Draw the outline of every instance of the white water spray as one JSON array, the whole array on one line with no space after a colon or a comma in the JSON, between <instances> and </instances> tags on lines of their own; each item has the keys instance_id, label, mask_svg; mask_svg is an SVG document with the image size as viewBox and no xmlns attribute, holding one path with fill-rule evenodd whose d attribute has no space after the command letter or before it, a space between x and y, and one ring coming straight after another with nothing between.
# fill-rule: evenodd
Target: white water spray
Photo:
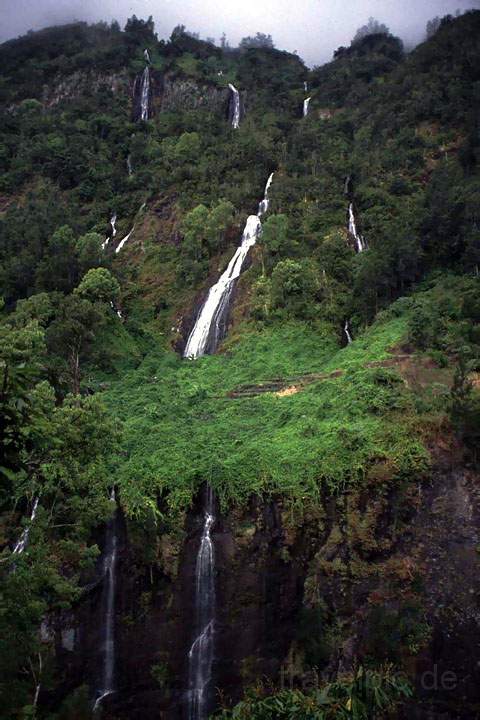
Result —
<instances>
[{"instance_id":1,"label":"white water spray","mask_svg":"<svg viewBox=\"0 0 480 720\"><path fill-rule=\"evenodd\" d=\"M116 249L115 252L117 254L119 253L134 231L135 229L135 225L134 225L130 232L121 240Z\"/></svg>"},{"instance_id":2,"label":"white water spray","mask_svg":"<svg viewBox=\"0 0 480 720\"><path fill-rule=\"evenodd\" d=\"M354 237L356 244L357 252L359 253L365 250L366 244L364 239L357 231L355 217L352 203L350 203L348 211L349 215L348 232Z\"/></svg>"},{"instance_id":3,"label":"white water spray","mask_svg":"<svg viewBox=\"0 0 480 720\"><path fill-rule=\"evenodd\" d=\"M116 224L117 216L115 212L114 212L110 219L109 223L111 227L112 231L110 236L107 236L102 244L103 251L108 244L111 236L113 238L117 235Z\"/></svg>"},{"instance_id":4,"label":"white water spray","mask_svg":"<svg viewBox=\"0 0 480 720\"><path fill-rule=\"evenodd\" d=\"M259 204L257 212L257 216L260 217L265 214L268 210L269 206L269 197L268 195L270 187L273 181L274 173L271 173L267 181L264 192L264 196Z\"/></svg>"},{"instance_id":5,"label":"white water spray","mask_svg":"<svg viewBox=\"0 0 480 720\"><path fill-rule=\"evenodd\" d=\"M103 667L101 688L98 692L94 707L94 711L98 708L104 698L114 692L115 688L114 682L115 658L115 600L116 578L117 548L117 515L115 506L115 512L107 525L105 555L103 565L104 585L104 607L105 611L103 633ZM115 489L111 490L110 501L116 505Z\"/></svg>"},{"instance_id":6,"label":"white water spray","mask_svg":"<svg viewBox=\"0 0 480 720\"><path fill-rule=\"evenodd\" d=\"M349 345L352 341L352 337L351 337L349 325L348 320L346 320L345 323L344 327L344 331L347 341L347 342Z\"/></svg>"},{"instance_id":7,"label":"white water spray","mask_svg":"<svg viewBox=\"0 0 480 720\"><path fill-rule=\"evenodd\" d=\"M142 121L147 121L149 118L149 106L150 84L150 70L148 64L144 70L142 74L141 84L140 99L141 112L140 117Z\"/></svg>"},{"instance_id":8,"label":"white water spray","mask_svg":"<svg viewBox=\"0 0 480 720\"><path fill-rule=\"evenodd\" d=\"M240 96L238 91L233 84L229 83L229 89L231 90L233 99L233 107L232 126L234 129L238 129L240 124Z\"/></svg>"},{"instance_id":9,"label":"white water spray","mask_svg":"<svg viewBox=\"0 0 480 720\"><path fill-rule=\"evenodd\" d=\"M19 539L16 543L12 551L12 554L21 554L25 549L28 543L30 529L35 519L39 501L39 497L35 498L30 517L30 523L22 532Z\"/></svg>"},{"instance_id":10,"label":"white water spray","mask_svg":"<svg viewBox=\"0 0 480 720\"><path fill-rule=\"evenodd\" d=\"M211 536L211 529L215 521L214 510L214 501L212 489L207 484L204 511L204 521L201 539L196 561L195 588L196 635L188 654L189 667L188 684L188 720L206 720L208 707L208 691L212 673L212 665L214 652L215 614L215 585L214 581L215 563L214 547Z\"/></svg>"},{"instance_id":11,"label":"white water spray","mask_svg":"<svg viewBox=\"0 0 480 720\"><path fill-rule=\"evenodd\" d=\"M311 99L311 97L309 97L305 99L303 105L303 117L306 117L308 114L309 110L309 106Z\"/></svg>"},{"instance_id":12,"label":"white water spray","mask_svg":"<svg viewBox=\"0 0 480 720\"><path fill-rule=\"evenodd\" d=\"M249 250L255 243L261 231L261 224L260 217L267 212L269 204L268 191L273 179L273 172L269 177L266 185L264 198L259 205L257 215L249 215L242 237L242 241L229 263L227 268L215 285L210 288L207 298L198 316L193 329L188 339L184 353L185 358L195 359L207 353L215 350L222 336L230 299L235 283L241 272L243 264Z\"/></svg>"}]
</instances>

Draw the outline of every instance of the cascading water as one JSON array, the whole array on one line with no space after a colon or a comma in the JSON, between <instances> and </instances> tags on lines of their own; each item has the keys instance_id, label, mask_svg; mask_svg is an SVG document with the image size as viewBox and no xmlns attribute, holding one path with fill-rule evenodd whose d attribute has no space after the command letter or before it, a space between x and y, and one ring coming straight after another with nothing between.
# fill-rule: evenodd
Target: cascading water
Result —
<instances>
[{"instance_id":1,"label":"cascading water","mask_svg":"<svg viewBox=\"0 0 480 720\"><path fill-rule=\"evenodd\" d=\"M238 129L240 124L240 96L238 91L233 84L229 83L229 89L231 90L233 102L232 125L233 129Z\"/></svg>"},{"instance_id":2,"label":"cascading water","mask_svg":"<svg viewBox=\"0 0 480 720\"><path fill-rule=\"evenodd\" d=\"M188 677L187 714L188 720L204 720L207 716L209 696L209 685L211 680L214 651L215 616L215 582L214 578L215 566L214 548L211 536L211 529L215 522L214 507L214 496L211 488L208 484L205 491L204 521L201 539L196 561L195 580L195 637L188 654Z\"/></svg>"},{"instance_id":3,"label":"cascading water","mask_svg":"<svg viewBox=\"0 0 480 720\"><path fill-rule=\"evenodd\" d=\"M111 236L113 238L115 237L117 233L116 226L117 214L114 212L110 219L109 223L111 227L111 235L107 235L107 236L102 244L102 249L106 249L105 248L108 244Z\"/></svg>"},{"instance_id":4,"label":"cascading water","mask_svg":"<svg viewBox=\"0 0 480 720\"><path fill-rule=\"evenodd\" d=\"M142 74L140 96L140 105L141 109L140 118L143 121L147 121L149 118L149 107L150 85L150 70L147 64Z\"/></svg>"},{"instance_id":5,"label":"cascading water","mask_svg":"<svg viewBox=\"0 0 480 720\"><path fill-rule=\"evenodd\" d=\"M257 212L257 216L260 217L265 214L268 210L269 204L269 200L268 193L271 185L273 181L274 173L271 173L267 181L264 192L264 196L259 204Z\"/></svg>"},{"instance_id":6,"label":"cascading water","mask_svg":"<svg viewBox=\"0 0 480 720\"><path fill-rule=\"evenodd\" d=\"M151 62L149 52L149 51L147 48L143 50L144 58L145 59L147 63L149 63Z\"/></svg>"},{"instance_id":7,"label":"cascading water","mask_svg":"<svg viewBox=\"0 0 480 720\"><path fill-rule=\"evenodd\" d=\"M347 340L347 342L349 345L352 341L352 337L351 337L349 325L348 320L345 321L344 330L345 336Z\"/></svg>"},{"instance_id":8,"label":"cascading water","mask_svg":"<svg viewBox=\"0 0 480 720\"><path fill-rule=\"evenodd\" d=\"M350 202L348 211L349 217L348 228L348 232L354 237L356 244L357 252L359 253L365 250L366 244L364 239L357 231L357 230L353 206Z\"/></svg>"},{"instance_id":9,"label":"cascading water","mask_svg":"<svg viewBox=\"0 0 480 720\"><path fill-rule=\"evenodd\" d=\"M115 600L116 580L117 546L118 536L117 529L117 513L116 508L114 514L107 524L105 555L103 563L104 590L103 595L104 619L102 644L103 658L102 683L95 700L94 711L98 708L104 698L114 692L115 650ZM115 489L111 490L110 501L116 504Z\"/></svg>"},{"instance_id":10,"label":"cascading water","mask_svg":"<svg viewBox=\"0 0 480 720\"><path fill-rule=\"evenodd\" d=\"M135 225L134 225L130 232L122 239L115 250L116 254L118 254L129 239L135 229Z\"/></svg>"},{"instance_id":11,"label":"cascading water","mask_svg":"<svg viewBox=\"0 0 480 720\"><path fill-rule=\"evenodd\" d=\"M306 117L308 114L311 97L309 97L305 99L303 105L303 117Z\"/></svg>"},{"instance_id":12,"label":"cascading water","mask_svg":"<svg viewBox=\"0 0 480 720\"><path fill-rule=\"evenodd\" d=\"M114 301L110 301L110 305L112 309L120 319L122 319L122 315L121 311L117 308L113 302Z\"/></svg>"},{"instance_id":13,"label":"cascading water","mask_svg":"<svg viewBox=\"0 0 480 720\"><path fill-rule=\"evenodd\" d=\"M261 224L260 217L267 212L269 204L268 193L273 177L273 172L268 179L263 200L259 204L257 215L249 215L242 237L242 241L229 263L227 268L215 285L210 288L207 298L198 316L193 329L188 339L184 353L185 358L195 359L209 352L214 352L224 333L230 298L236 281L241 272L243 264L249 250L255 243L261 231Z\"/></svg>"},{"instance_id":14,"label":"cascading water","mask_svg":"<svg viewBox=\"0 0 480 720\"><path fill-rule=\"evenodd\" d=\"M308 91L308 82L306 81L304 81L304 90L306 94Z\"/></svg>"},{"instance_id":15,"label":"cascading water","mask_svg":"<svg viewBox=\"0 0 480 720\"><path fill-rule=\"evenodd\" d=\"M133 173L133 169L131 159L131 155L128 155L127 158L126 162L128 175L131 176Z\"/></svg>"},{"instance_id":16,"label":"cascading water","mask_svg":"<svg viewBox=\"0 0 480 720\"><path fill-rule=\"evenodd\" d=\"M39 497L35 498L30 517L30 523L22 532L19 539L16 543L12 551L12 554L21 554L25 549L28 543L30 529L35 519L39 501Z\"/></svg>"}]
</instances>

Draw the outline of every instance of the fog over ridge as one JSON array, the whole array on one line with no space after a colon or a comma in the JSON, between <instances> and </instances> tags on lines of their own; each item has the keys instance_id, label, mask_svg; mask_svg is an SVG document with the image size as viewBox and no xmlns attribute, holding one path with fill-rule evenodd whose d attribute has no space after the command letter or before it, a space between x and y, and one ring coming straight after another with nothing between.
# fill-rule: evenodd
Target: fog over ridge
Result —
<instances>
[{"instance_id":1,"label":"fog over ridge","mask_svg":"<svg viewBox=\"0 0 480 720\"><path fill-rule=\"evenodd\" d=\"M214 37L217 41L224 31L231 46L236 46L242 37L260 32L272 35L276 47L292 52L297 51L309 66L328 62L337 46L349 44L357 28L365 24L371 15L385 24L408 45L416 44L423 39L426 22L433 17L454 14L456 10L480 9L480 0L364 0L351 0L341 3L336 0L296 0L295 4L288 0L245 0L241 3L231 0L139 0L35 0L1 0L1 18L0 42L25 33L29 30L80 20L90 22L118 20L122 28L128 17L135 14L139 17L153 16L159 38L168 38L174 26L184 23L189 31L200 33L201 38Z\"/></svg>"}]
</instances>

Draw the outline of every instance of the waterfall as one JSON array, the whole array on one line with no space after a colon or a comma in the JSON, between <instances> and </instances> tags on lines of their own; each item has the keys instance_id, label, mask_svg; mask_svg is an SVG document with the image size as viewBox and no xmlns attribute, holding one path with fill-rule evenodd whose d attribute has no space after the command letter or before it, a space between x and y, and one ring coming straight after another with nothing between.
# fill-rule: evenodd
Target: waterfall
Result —
<instances>
[{"instance_id":1,"label":"waterfall","mask_svg":"<svg viewBox=\"0 0 480 720\"><path fill-rule=\"evenodd\" d=\"M103 251L108 244L111 236L113 238L115 237L117 233L116 226L117 214L114 212L110 219L109 224L111 227L111 235L107 235L107 236L102 244Z\"/></svg>"},{"instance_id":2,"label":"waterfall","mask_svg":"<svg viewBox=\"0 0 480 720\"><path fill-rule=\"evenodd\" d=\"M117 216L115 212L114 212L110 220L110 224L112 229L112 237L114 238L116 235L117 231L115 225L117 218Z\"/></svg>"},{"instance_id":3,"label":"waterfall","mask_svg":"<svg viewBox=\"0 0 480 720\"><path fill-rule=\"evenodd\" d=\"M201 539L196 561L195 580L195 637L188 654L188 720L203 720L207 717L208 705L208 693L211 676L214 651L215 616L215 584L214 580L215 564L214 548L210 533L215 521L214 510L214 499L212 489L207 485L205 495L204 521Z\"/></svg>"},{"instance_id":4,"label":"waterfall","mask_svg":"<svg viewBox=\"0 0 480 720\"><path fill-rule=\"evenodd\" d=\"M233 84L229 83L229 87L231 91L233 100L233 105L232 126L234 129L238 129L240 124L240 97L238 91Z\"/></svg>"},{"instance_id":5,"label":"waterfall","mask_svg":"<svg viewBox=\"0 0 480 720\"><path fill-rule=\"evenodd\" d=\"M265 187L264 196L262 200L259 204L257 212L258 218L265 214L268 210L269 204L269 200L268 193L274 177L274 173L271 173L268 179Z\"/></svg>"},{"instance_id":6,"label":"waterfall","mask_svg":"<svg viewBox=\"0 0 480 720\"><path fill-rule=\"evenodd\" d=\"M139 118L143 121L147 121L149 118L149 106L150 84L150 72L149 67L147 64L142 74L141 84L140 99L141 113Z\"/></svg>"},{"instance_id":7,"label":"waterfall","mask_svg":"<svg viewBox=\"0 0 480 720\"><path fill-rule=\"evenodd\" d=\"M150 58L149 51L148 49L144 49L143 53L145 61L150 64L151 60Z\"/></svg>"},{"instance_id":8,"label":"waterfall","mask_svg":"<svg viewBox=\"0 0 480 720\"><path fill-rule=\"evenodd\" d=\"M105 697L114 691L115 637L115 597L117 550L117 513L115 508L114 514L107 524L105 554L103 565L104 586L103 599L104 614L103 639L102 651L103 655L102 685L98 691L94 707L94 711L98 708ZM113 488L110 495L110 501L116 504L115 490Z\"/></svg>"},{"instance_id":9,"label":"waterfall","mask_svg":"<svg viewBox=\"0 0 480 720\"><path fill-rule=\"evenodd\" d=\"M357 251L359 253L365 250L366 244L363 237L359 233L358 235L356 224L353 206L350 202L348 211L349 215L348 232L355 238Z\"/></svg>"},{"instance_id":10,"label":"waterfall","mask_svg":"<svg viewBox=\"0 0 480 720\"><path fill-rule=\"evenodd\" d=\"M12 554L21 554L25 549L27 545L29 537L30 529L35 519L37 511L39 501L39 497L36 497L33 505L30 517L30 523L22 532L19 539L16 543L12 551Z\"/></svg>"},{"instance_id":11,"label":"waterfall","mask_svg":"<svg viewBox=\"0 0 480 720\"><path fill-rule=\"evenodd\" d=\"M126 161L128 175L131 176L133 173L133 171L131 159L131 155L129 154Z\"/></svg>"},{"instance_id":12,"label":"waterfall","mask_svg":"<svg viewBox=\"0 0 480 720\"><path fill-rule=\"evenodd\" d=\"M349 344L352 342L352 338L350 333L349 324L348 320L345 320L344 331L347 341L348 345Z\"/></svg>"},{"instance_id":13,"label":"waterfall","mask_svg":"<svg viewBox=\"0 0 480 720\"><path fill-rule=\"evenodd\" d=\"M118 254L130 237L134 231L135 229L135 225L134 225L130 232L122 239L115 250L116 254Z\"/></svg>"},{"instance_id":14,"label":"waterfall","mask_svg":"<svg viewBox=\"0 0 480 720\"><path fill-rule=\"evenodd\" d=\"M257 215L249 216L243 232L241 244L231 259L225 271L215 285L210 288L207 298L197 318L193 329L188 339L184 353L185 358L195 359L209 352L214 352L219 342L223 336L230 299L235 283L241 272L243 264L249 250L255 243L261 231L261 224L260 217L267 212L269 204L268 193L273 177L273 172L268 179L263 200L259 204Z\"/></svg>"},{"instance_id":15,"label":"waterfall","mask_svg":"<svg viewBox=\"0 0 480 720\"><path fill-rule=\"evenodd\" d=\"M311 97L309 97L305 99L303 105L303 117L306 117L308 114Z\"/></svg>"},{"instance_id":16,"label":"waterfall","mask_svg":"<svg viewBox=\"0 0 480 720\"><path fill-rule=\"evenodd\" d=\"M117 308L113 302L114 301L110 301L110 305L112 309L117 315L120 319L122 319L122 315L121 311Z\"/></svg>"},{"instance_id":17,"label":"waterfall","mask_svg":"<svg viewBox=\"0 0 480 720\"><path fill-rule=\"evenodd\" d=\"M306 81L304 81L304 92L307 93L308 91L308 82Z\"/></svg>"}]
</instances>

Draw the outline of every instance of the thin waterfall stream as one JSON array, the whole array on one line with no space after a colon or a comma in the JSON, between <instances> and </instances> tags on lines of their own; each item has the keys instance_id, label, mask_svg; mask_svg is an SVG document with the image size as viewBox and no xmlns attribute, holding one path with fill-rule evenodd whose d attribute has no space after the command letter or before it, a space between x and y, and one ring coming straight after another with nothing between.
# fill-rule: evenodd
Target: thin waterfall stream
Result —
<instances>
[{"instance_id":1,"label":"thin waterfall stream","mask_svg":"<svg viewBox=\"0 0 480 720\"><path fill-rule=\"evenodd\" d=\"M94 711L99 707L105 697L113 693L115 689L114 679L115 669L115 605L118 528L115 489L111 490L110 501L115 504L115 511L113 516L107 524L105 554L103 565L104 587L102 601L104 612L104 618L102 630L102 646L103 662L101 687L97 690Z\"/></svg>"},{"instance_id":2,"label":"thin waterfall stream","mask_svg":"<svg viewBox=\"0 0 480 720\"><path fill-rule=\"evenodd\" d=\"M207 484L205 492L203 529L196 561L195 576L195 636L188 654L188 677L187 712L188 720L206 720L209 702L209 687L212 675L212 666L214 654L215 614L215 558L213 542L211 536L211 529L215 522L215 503L212 488Z\"/></svg>"},{"instance_id":3,"label":"thin waterfall stream","mask_svg":"<svg viewBox=\"0 0 480 720\"><path fill-rule=\"evenodd\" d=\"M21 554L25 549L28 543L30 529L35 519L37 511L39 501L39 497L36 497L34 501L30 517L30 521L29 525L25 527L20 536L19 540L16 542L12 551L12 554Z\"/></svg>"},{"instance_id":4,"label":"thin waterfall stream","mask_svg":"<svg viewBox=\"0 0 480 720\"><path fill-rule=\"evenodd\" d=\"M347 344L350 344L352 341L352 337L350 331L349 323L348 320L345 320L344 329L345 336L347 340Z\"/></svg>"},{"instance_id":5,"label":"thin waterfall stream","mask_svg":"<svg viewBox=\"0 0 480 720\"><path fill-rule=\"evenodd\" d=\"M237 89L233 84L229 83L229 88L232 94L233 103L232 122L232 126L234 129L238 129L240 124L240 97L239 93Z\"/></svg>"},{"instance_id":6,"label":"thin waterfall stream","mask_svg":"<svg viewBox=\"0 0 480 720\"><path fill-rule=\"evenodd\" d=\"M356 225L356 221L354 212L353 203L350 203L348 210L348 232L352 235L355 240L356 244L356 248L358 253L363 252L366 248L366 243L362 235L358 233Z\"/></svg>"},{"instance_id":7,"label":"thin waterfall stream","mask_svg":"<svg viewBox=\"0 0 480 720\"><path fill-rule=\"evenodd\" d=\"M272 172L266 184L264 196L258 207L257 214L249 216L243 232L241 244L230 261L226 269L217 282L210 289L205 302L201 309L187 342L184 353L185 358L195 359L205 354L214 352L224 334L230 299L237 279L240 275L244 262L250 248L254 245L261 231L261 216L267 212L269 205L268 192L274 177Z\"/></svg>"},{"instance_id":8,"label":"thin waterfall stream","mask_svg":"<svg viewBox=\"0 0 480 720\"><path fill-rule=\"evenodd\" d=\"M141 85L140 100L141 112L140 117L142 121L147 121L149 118L149 106L150 84L150 70L147 64L142 74Z\"/></svg>"}]
</instances>

